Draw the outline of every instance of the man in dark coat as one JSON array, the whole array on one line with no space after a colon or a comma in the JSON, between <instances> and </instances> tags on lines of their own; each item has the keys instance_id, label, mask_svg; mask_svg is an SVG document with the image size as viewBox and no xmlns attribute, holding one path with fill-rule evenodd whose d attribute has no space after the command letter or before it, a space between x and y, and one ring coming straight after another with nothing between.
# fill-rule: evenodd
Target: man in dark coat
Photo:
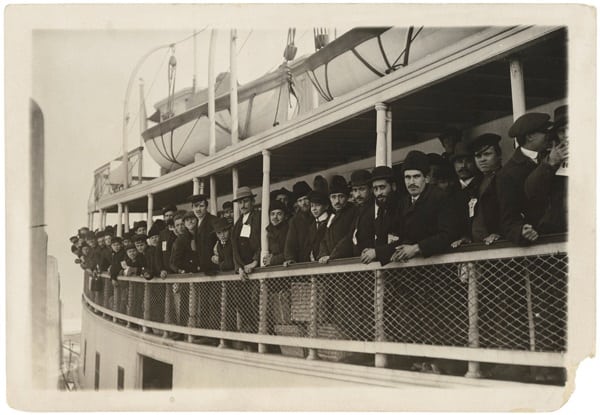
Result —
<instances>
[{"instance_id":1,"label":"man in dark coat","mask_svg":"<svg viewBox=\"0 0 600 415\"><path fill-rule=\"evenodd\" d=\"M166 265L163 265L162 258L162 253L158 244L160 239L159 232L160 226L156 226L153 224L147 238L148 245L144 253L146 261L146 271L148 275L144 275L144 278L151 279L155 277L166 278L168 273Z\"/></svg>"},{"instance_id":2,"label":"man in dark coat","mask_svg":"<svg viewBox=\"0 0 600 415\"><path fill-rule=\"evenodd\" d=\"M312 247L309 238L309 230L314 221L310 211L310 203L308 196L311 191L310 187L305 181L301 181L294 184L293 189L293 197L298 207L298 211L295 214L289 221L289 228L286 238L284 254L284 266L290 265L296 262L311 262L310 254Z\"/></svg>"},{"instance_id":3,"label":"man in dark coat","mask_svg":"<svg viewBox=\"0 0 600 415\"><path fill-rule=\"evenodd\" d=\"M289 226L287 218L287 205L277 199L270 202L269 210L270 224L266 227L268 242L269 252L263 260L265 266L282 265L284 261L284 248Z\"/></svg>"},{"instance_id":4,"label":"man in dark coat","mask_svg":"<svg viewBox=\"0 0 600 415\"><path fill-rule=\"evenodd\" d=\"M111 259L111 264L109 270L110 276L114 286L116 284L118 279L118 275L123 271L125 262L125 258L126 254L123 248L122 241L120 237L116 237L111 240L111 248L112 252Z\"/></svg>"},{"instance_id":5,"label":"man in dark coat","mask_svg":"<svg viewBox=\"0 0 600 415\"><path fill-rule=\"evenodd\" d=\"M218 239L215 245L211 261L215 264L219 266L220 271L234 271L233 250L231 243L230 232L232 226L226 218L218 218L213 224L213 229Z\"/></svg>"},{"instance_id":6,"label":"man in dark coat","mask_svg":"<svg viewBox=\"0 0 600 415\"><path fill-rule=\"evenodd\" d=\"M554 115L554 125L551 132L552 144L548 153L534 171L530 173L525 182L524 190L527 202L545 206L544 212L534 227L540 234L561 233L567 232L568 214L567 200L568 196L567 186L568 132L567 126L568 122L567 111L567 105L556 108Z\"/></svg>"},{"instance_id":7,"label":"man in dark coat","mask_svg":"<svg viewBox=\"0 0 600 415\"><path fill-rule=\"evenodd\" d=\"M174 217L177 210L176 206L172 205L167 205L163 210L163 216L166 227L160 231L159 236L158 248L160 251L162 256L161 261L166 267L168 272L176 272L170 268L170 258L173 244L177 237L174 224Z\"/></svg>"},{"instance_id":8,"label":"man in dark coat","mask_svg":"<svg viewBox=\"0 0 600 415\"><path fill-rule=\"evenodd\" d=\"M325 264L334 259L352 257L352 248L349 238L347 237L351 230L351 226L355 218L356 212L356 207L348 202L349 188L347 183L343 176L336 175L332 177L329 196L333 212L329 218L325 235L321 243L319 254L319 262Z\"/></svg>"},{"instance_id":9,"label":"man in dark coat","mask_svg":"<svg viewBox=\"0 0 600 415\"><path fill-rule=\"evenodd\" d=\"M213 223L217 218L208 211L208 199L206 195L198 194L188 198L192 205L192 209L197 219L197 225L194 236L197 259L200 271L208 275L214 275L217 269L210 259L213 253L213 249L216 242L216 236L213 230Z\"/></svg>"},{"instance_id":10,"label":"man in dark coat","mask_svg":"<svg viewBox=\"0 0 600 415\"><path fill-rule=\"evenodd\" d=\"M358 257L366 249L375 247L375 202L372 191L371 182L372 176L370 172L366 170L356 170L351 175L351 191L353 198L353 202L357 209L357 213L354 221L352 224L350 237L352 242L353 256Z\"/></svg>"},{"instance_id":11,"label":"man in dark coat","mask_svg":"<svg viewBox=\"0 0 600 415\"><path fill-rule=\"evenodd\" d=\"M328 196L318 191L313 191L308 194L308 198L310 202L310 210L313 220L308 229L308 243L310 247L310 251L309 254L311 262L317 261L320 249L321 242L324 238L330 213L329 209L330 205Z\"/></svg>"},{"instance_id":12,"label":"man in dark coat","mask_svg":"<svg viewBox=\"0 0 600 415\"><path fill-rule=\"evenodd\" d=\"M197 219L193 212L186 212L182 219L185 228L177 237L173 245L170 266L177 273L194 273L198 272L198 257L197 255L194 237L196 229ZM178 220L175 221L177 226Z\"/></svg>"},{"instance_id":13,"label":"man in dark coat","mask_svg":"<svg viewBox=\"0 0 600 415\"><path fill-rule=\"evenodd\" d=\"M254 208L254 199L256 195L252 193L249 187L245 187L238 188L237 197L233 202L238 202L241 214L234 226L232 232L232 241L234 261L236 271L243 279L247 279L247 274L251 273L259 264L261 246L260 215Z\"/></svg>"},{"instance_id":14,"label":"man in dark coat","mask_svg":"<svg viewBox=\"0 0 600 415\"><path fill-rule=\"evenodd\" d=\"M540 113L526 113L517 119L510 128L508 133L510 137L516 137L519 146L514 152L512 157L497 174L496 179L498 198L500 205L501 224L502 232L506 238L514 243L523 245L535 241L538 237L538 233L534 226L540 219L545 209L544 203L534 199L528 200L525 196L524 185L526 178L538 167L538 154L548 148L548 132L551 125L549 114Z\"/></svg>"}]
</instances>

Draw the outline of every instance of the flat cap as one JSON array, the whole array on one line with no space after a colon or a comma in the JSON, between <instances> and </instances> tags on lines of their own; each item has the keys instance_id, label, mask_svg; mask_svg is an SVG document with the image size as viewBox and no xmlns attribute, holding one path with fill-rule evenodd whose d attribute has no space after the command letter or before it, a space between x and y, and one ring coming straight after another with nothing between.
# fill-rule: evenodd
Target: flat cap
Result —
<instances>
[{"instance_id":1,"label":"flat cap","mask_svg":"<svg viewBox=\"0 0 600 415\"><path fill-rule=\"evenodd\" d=\"M363 170L357 170L352 173L350 178L351 186L361 186L368 185L371 183L371 179L372 177L371 173L367 170L361 169Z\"/></svg>"},{"instance_id":2,"label":"flat cap","mask_svg":"<svg viewBox=\"0 0 600 415\"><path fill-rule=\"evenodd\" d=\"M222 204L222 209L225 210L229 209L233 209L233 202L229 201L227 201Z\"/></svg>"},{"instance_id":3,"label":"flat cap","mask_svg":"<svg viewBox=\"0 0 600 415\"><path fill-rule=\"evenodd\" d=\"M105 236L105 232L103 231L99 231L95 234L96 236L96 238L103 238Z\"/></svg>"},{"instance_id":4,"label":"flat cap","mask_svg":"<svg viewBox=\"0 0 600 415\"><path fill-rule=\"evenodd\" d=\"M285 205L285 204L277 200L271 200L269 206L269 212L273 211L274 210L280 210L286 213L287 209Z\"/></svg>"},{"instance_id":5,"label":"flat cap","mask_svg":"<svg viewBox=\"0 0 600 415\"><path fill-rule=\"evenodd\" d=\"M147 222L142 220L142 221L135 222L133 227L134 229L135 230L142 227L146 228L147 226Z\"/></svg>"},{"instance_id":6,"label":"flat cap","mask_svg":"<svg viewBox=\"0 0 600 415\"><path fill-rule=\"evenodd\" d=\"M218 219L214 221L212 225L214 233L223 231L232 227L232 225L227 219L223 218L218 218Z\"/></svg>"},{"instance_id":7,"label":"flat cap","mask_svg":"<svg viewBox=\"0 0 600 415\"><path fill-rule=\"evenodd\" d=\"M161 227L159 223L155 222L148 232L148 237L158 236L164 227Z\"/></svg>"},{"instance_id":8,"label":"flat cap","mask_svg":"<svg viewBox=\"0 0 600 415\"><path fill-rule=\"evenodd\" d=\"M501 136L493 133L485 133L471 139L468 143L468 146L471 152L475 153L485 147L492 146L498 144L501 140Z\"/></svg>"},{"instance_id":9,"label":"flat cap","mask_svg":"<svg viewBox=\"0 0 600 415\"><path fill-rule=\"evenodd\" d=\"M141 242L145 243L147 238L146 235L137 235L133 237L132 241L135 243Z\"/></svg>"},{"instance_id":10,"label":"flat cap","mask_svg":"<svg viewBox=\"0 0 600 415\"><path fill-rule=\"evenodd\" d=\"M406 157L402 166L402 171L404 172L408 170L416 170L421 171L426 176L430 171L430 163L428 158L426 154L420 151L414 150L408 153Z\"/></svg>"},{"instance_id":11,"label":"flat cap","mask_svg":"<svg viewBox=\"0 0 600 415\"><path fill-rule=\"evenodd\" d=\"M187 198L187 201L193 204L193 203L197 203L199 202L208 200L208 196L203 194L198 194L196 195L192 195Z\"/></svg>"},{"instance_id":12,"label":"flat cap","mask_svg":"<svg viewBox=\"0 0 600 415\"><path fill-rule=\"evenodd\" d=\"M254 198L256 195L252 193L251 189L247 186L243 186L237 189L237 197L232 201L234 202L239 201L246 198Z\"/></svg>"},{"instance_id":13,"label":"flat cap","mask_svg":"<svg viewBox=\"0 0 600 415\"><path fill-rule=\"evenodd\" d=\"M375 181L376 180L394 180L394 175L393 171L390 167L386 166L378 166L373 169L371 177L371 182Z\"/></svg>"},{"instance_id":14,"label":"flat cap","mask_svg":"<svg viewBox=\"0 0 600 415\"><path fill-rule=\"evenodd\" d=\"M125 251L133 250L137 251L137 249L133 243L130 243L125 245Z\"/></svg>"},{"instance_id":15,"label":"flat cap","mask_svg":"<svg viewBox=\"0 0 600 415\"><path fill-rule=\"evenodd\" d=\"M169 212L175 213L177 211L177 207L174 205L171 204L166 206L162 209L162 213L163 215Z\"/></svg>"},{"instance_id":16,"label":"flat cap","mask_svg":"<svg viewBox=\"0 0 600 415\"><path fill-rule=\"evenodd\" d=\"M336 194L342 194L349 195L349 187L344 177L340 175L334 175L331 180L331 183L329 187L329 195Z\"/></svg>"},{"instance_id":17,"label":"flat cap","mask_svg":"<svg viewBox=\"0 0 600 415\"><path fill-rule=\"evenodd\" d=\"M311 188L306 181L299 181L293 185L293 196L295 200L308 195L312 190Z\"/></svg>"},{"instance_id":18,"label":"flat cap","mask_svg":"<svg viewBox=\"0 0 600 415\"><path fill-rule=\"evenodd\" d=\"M522 137L528 134L536 132L547 132L552 125L549 114L532 112L523 115L516 120L509 129L508 134L511 137Z\"/></svg>"},{"instance_id":19,"label":"flat cap","mask_svg":"<svg viewBox=\"0 0 600 415\"><path fill-rule=\"evenodd\" d=\"M72 236L69 238L70 242L74 243L78 241L79 239L79 237L77 236Z\"/></svg>"},{"instance_id":20,"label":"flat cap","mask_svg":"<svg viewBox=\"0 0 600 415\"><path fill-rule=\"evenodd\" d=\"M291 197L292 193L284 187L281 188L276 190L271 191L270 194L271 199L276 199L278 196L283 195L287 196L288 198Z\"/></svg>"},{"instance_id":21,"label":"flat cap","mask_svg":"<svg viewBox=\"0 0 600 415\"><path fill-rule=\"evenodd\" d=\"M329 200L327 195L319 191L312 191L308 194L308 198L311 203L315 203L326 206L329 205Z\"/></svg>"}]
</instances>

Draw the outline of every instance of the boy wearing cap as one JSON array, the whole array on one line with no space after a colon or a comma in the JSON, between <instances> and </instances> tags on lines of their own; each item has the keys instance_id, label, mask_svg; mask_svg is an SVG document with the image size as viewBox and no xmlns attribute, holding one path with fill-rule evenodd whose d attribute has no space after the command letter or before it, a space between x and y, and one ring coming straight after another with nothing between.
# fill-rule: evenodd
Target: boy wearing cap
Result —
<instances>
[{"instance_id":1,"label":"boy wearing cap","mask_svg":"<svg viewBox=\"0 0 600 415\"><path fill-rule=\"evenodd\" d=\"M124 276L130 276L136 275L138 276L142 274L145 264L145 260L143 256L138 249L134 244L131 244L125 247L126 254L125 261L126 266L124 270Z\"/></svg>"},{"instance_id":2,"label":"boy wearing cap","mask_svg":"<svg viewBox=\"0 0 600 415\"><path fill-rule=\"evenodd\" d=\"M261 247L260 238L260 215L255 211L254 204L255 193L254 195L249 187L244 186L238 189L237 196L233 201L238 203L240 210L240 216L234 226L232 232L232 241L234 261L237 272L242 279L246 279L248 274L252 272L259 265L260 251Z\"/></svg>"},{"instance_id":3,"label":"boy wearing cap","mask_svg":"<svg viewBox=\"0 0 600 415\"><path fill-rule=\"evenodd\" d=\"M282 265L284 261L284 253L285 243L288 231L287 206L282 202L278 200L275 200L270 202L269 213L270 224L266 227L267 233L269 252L263 259L263 265L267 266Z\"/></svg>"},{"instance_id":4,"label":"boy wearing cap","mask_svg":"<svg viewBox=\"0 0 600 415\"><path fill-rule=\"evenodd\" d=\"M148 245L145 250L146 268L147 275L143 277L147 279L151 279L155 277L166 278L168 272L162 262L162 253L159 248L159 226L155 226L154 223L150 230L147 240Z\"/></svg>"},{"instance_id":5,"label":"boy wearing cap","mask_svg":"<svg viewBox=\"0 0 600 415\"><path fill-rule=\"evenodd\" d=\"M548 135L549 129L552 125L549 114L531 112L524 114L515 121L508 131L510 137L515 137L519 146L507 163L498 173L496 177L497 193L500 207L501 232L513 243L524 245L534 241L538 238L538 233L533 225L538 223L545 209L544 204L534 199L527 200L524 189L525 180L536 168L539 163L539 153L547 149L549 144Z\"/></svg>"},{"instance_id":6,"label":"boy wearing cap","mask_svg":"<svg viewBox=\"0 0 600 415\"><path fill-rule=\"evenodd\" d=\"M214 246L213 253L211 260L214 264L219 266L220 271L234 271L233 250L230 238L230 231L232 226L226 218L218 218L213 224L213 229L217 237L217 241Z\"/></svg>"},{"instance_id":7,"label":"boy wearing cap","mask_svg":"<svg viewBox=\"0 0 600 415\"><path fill-rule=\"evenodd\" d=\"M123 248L122 241L120 237L116 237L111 240L111 263L109 268L109 272L113 285L116 285L117 283L118 276L124 268L126 254Z\"/></svg>"},{"instance_id":8,"label":"boy wearing cap","mask_svg":"<svg viewBox=\"0 0 600 415\"><path fill-rule=\"evenodd\" d=\"M332 177L329 196L333 212L329 217L324 237L320 244L319 257L319 262L325 264L334 259L352 257L352 247L347 237L356 215L356 207L348 203L349 189L346 181L343 176L336 175Z\"/></svg>"},{"instance_id":9,"label":"boy wearing cap","mask_svg":"<svg viewBox=\"0 0 600 415\"><path fill-rule=\"evenodd\" d=\"M285 242L284 257L284 266L288 266L296 262L307 262L311 261L310 254L312 248L309 237L310 227L313 223L313 218L310 212L311 206L308 196L312 189L304 180L293 184L293 197L298 210L289 221L289 227Z\"/></svg>"}]
</instances>

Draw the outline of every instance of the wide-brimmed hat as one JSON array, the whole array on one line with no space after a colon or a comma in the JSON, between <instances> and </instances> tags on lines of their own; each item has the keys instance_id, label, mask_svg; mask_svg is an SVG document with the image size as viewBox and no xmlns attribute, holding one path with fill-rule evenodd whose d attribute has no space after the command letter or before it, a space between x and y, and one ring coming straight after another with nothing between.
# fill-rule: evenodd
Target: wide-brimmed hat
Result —
<instances>
[{"instance_id":1,"label":"wide-brimmed hat","mask_svg":"<svg viewBox=\"0 0 600 415\"><path fill-rule=\"evenodd\" d=\"M312 190L311 188L306 181L299 181L293 185L293 196L294 200L296 200L300 198L308 195Z\"/></svg>"},{"instance_id":2,"label":"wide-brimmed hat","mask_svg":"<svg viewBox=\"0 0 600 415\"><path fill-rule=\"evenodd\" d=\"M248 198L254 198L256 195L252 193L251 189L247 186L243 186L237 189L237 197L233 199L233 202L237 202L243 199Z\"/></svg>"},{"instance_id":3,"label":"wide-brimmed hat","mask_svg":"<svg viewBox=\"0 0 600 415\"><path fill-rule=\"evenodd\" d=\"M270 198L272 199L276 199L278 196L283 195L288 196L286 197L291 198L292 194L292 192L291 192L284 187L281 188L276 190L271 191L270 194Z\"/></svg>"},{"instance_id":4,"label":"wide-brimmed hat","mask_svg":"<svg viewBox=\"0 0 600 415\"><path fill-rule=\"evenodd\" d=\"M342 194L349 195L349 187L344 177L339 175L334 175L331 180L331 183L329 187L329 195L336 194Z\"/></svg>"},{"instance_id":5,"label":"wide-brimmed hat","mask_svg":"<svg viewBox=\"0 0 600 415\"><path fill-rule=\"evenodd\" d=\"M329 203L329 199L327 195L319 191L312 191L308 194L308 198L311 203L315 203L323 205L328 205Z\"/></svg>"},{"instance_id":6,"label":"wide-brimmed hat","mask_svg":"<svg viewBox=\"0 0 600 415\"><path fill-rule=\"evenodd\" d=\"M391 168L387 166L378 166L373 169L371 176L371 183L377 180L394 180L394 174L392 168Z\"/></svg>"},{"instance_id":7,"label":"wide-brimmed hat","mask_svg":"<svg viewBox=\"0 0 600 415\"><path fill-rule=\"evenodd\" d=\"M369 185L371 182L372 175L368 170L360 169L362 170L357 170L352 173L350 178L350 182L351 186L362 186Z\"/></svg>"},{"instance_id":8,"label":"wide-brimmed hat","mask_svg":"<svg viewBox=\"0 0 600 415\"><path fill-rule=\"evenodd\" d=\"M428 158L426 154L420 151L414 150L408 153L406 157L402 166L402 171L404 172L408 170L416 170L421 171L425 175L429 174L430 170L430 163Z\"/></svg>"}]
</instances>

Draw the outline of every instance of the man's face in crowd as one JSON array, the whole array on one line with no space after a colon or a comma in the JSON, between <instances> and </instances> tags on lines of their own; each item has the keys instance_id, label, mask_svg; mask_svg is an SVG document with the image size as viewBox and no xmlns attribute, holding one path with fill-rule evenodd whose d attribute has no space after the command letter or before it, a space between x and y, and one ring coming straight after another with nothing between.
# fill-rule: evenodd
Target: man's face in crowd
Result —
<instances>
[{"instance_id":1,"label":"man's face in crowd","mask_svg":"<svg viewBox=\"0 0 600 415\"><path fill-rule=\"evenodd\" d=\"M170 226L174 225L173 224L174 211L168 211L163 215L165 223Z\"/></svg>"},{"instance_id":2,"label":"man's face in crowd","mask_svg":"<svg viewBox=\"0 0 600 415\"><path fill-rule=\"evenodd\" d=\"M126 252L127 256L132 260L135 260L136 256L137 258L138 251L136 247L136 249L128 248Z\"/></svg>"},{"instance_id":3,"label":"man's face in crowd","mask_svg":"<svg viewBox=\"0 0 600 415\"><path fill-rule=\"evenodd\" d=\"M175 231L177 235L181 235L184 232L185 228L184 222L182 218L178 218L174 220L174 225Z\"/></svg>"},{"instance_id":4,"label":"man's face in crowd","mask_svg":"<svg viewBox=\"0 0 600 415\"><path fill-rule=\"evenodd\" d=\"M315 219L322 215L327 209L327 205L325 205L318 203L314 202L310 202L310 210L312 214Z\"/></svg>"},{"instance_id":5,"label":"man's face in crowd","mask_svg":"<svg viewBox=\"0 0 600 415\"><path fill-rule=\"evenodd\" d=\"M207 214L208 208L208 201L205 200L203 201L196 202L192 204L192 209L195 214L197 217L202 218Z\"/></svg>"},{"instance_id":6,"label":"man's face in crowd","mask_svg":"<svg viewBox=\"0 0 600 415\"><path fill-rule=\"evenodd\" d=\"M269 213L270 221L273 226L277 226L283 221L285 216L285 212L282 210L278 209L274 209Z\"/></svg>"},{"instance_id":7,"label":"man's face in crowd","mask_svg":"<svg viewBox=\"0 0 600 415\"><path fill-rule=\"evenodd\" d=\"M348 196L346 194L342 193L334 193L330 195L330 201L333 208L336 212L341 210L346 204L348 200Z\"/></svg>"},{"instance_id":8,"label":"man's face in crowd","mask_svg":"<svg viewBox=\"0 0 600 415\"><path fill-rule=\"evenodd\" d=\"M110 235L105 235L104 240L104 244L107 246L111 246L112 240L112 236Z\"/></svg>"},{"instance_id":9,"label":"man's face in crowd","mask_svg":"<svg viewBox=\"0 0 600 415\"><path fill-rule=\"evenodd\" d=\"M147 230L146 227L143 227L141 226L137 228L135 232L137 236L138 235L145 235Z\"/></svg>"},{"instance_id":10,"label":"man's face in crowd","mask_svg":"<svg viewBox=\"0 0 600 415\"><path fill-rule=\"evenodd\" d=\"M187 230L193 233L194 232L197 225L197 219L195 218L186 218L184 221L184 225Z\"/></svg>"},{"instance_id":11,"label":"man's face in crowd","mask_svg":"<svg viewBox=\"0 0 600 415\"><path fill-rule=\"evenodd\" d=\"M302 212L308 212L311 207L311 204L308 198L308 196L303 196L299 198L298 198L296 202L299 208Z\"/></svg>"},{"instance_id":12,"label":"man's face in crowd","mask_svg":"<svg viewBox=\"0 0 600 415\"><path fill-rule=\"evenodd\" d=\"M90 238L92 239L87 239L87 242L89 246L93 248L97 246L97 242L95 238Z\"/></svg>"},{"instance_id":13,"label":"man's face in crowd","mask_svg":"<svg viewBox=\"0 0 600 415\"><path fill-rule=\"evenodd\" d=\"M500 155L493 146L487 146L480 149L475 152L475 162L479 170L484 174L495 171L500 168L501 164L501 159Z\"/></svg>"},{"instance_id":14,"label":"man's face in crowd","mask_svg":"<svg viewBox=\"0 0 600 415\"><path fill-rule=\"evenodd\" d=\"M217 237L222 244L226 244L229 239L229 229L224 229L226 230L218 231L216 233Z\"/></svg>"},{"instance_id":15,"label":"man's face in crowd","mask_svg":"<svg viewBox=\"0 0 600 415\"><path fill-rule=\"evenodd\" d=\"M424 190L428 181L425 175L419 170L406 170L404 173L404 177L405 185L409 194L414 197L420 195Z\"/></svg>"},{"instance_id":16,"label":"man's face in crowd","mask_svg":"<svg viewBox=\"0 0 600 415\"><path fill-rule=\"evenodd\" d=\"M229 209L224 209L223 212L222 217L228 219L229 219L233 217L233 210L228 208Z\"/></svg>"},{"instance_id":17,"label":"man's face in crowd","mask_svg":"<svg viewBox=\"0 0 600 415\"><path fill-rule=\"evenodd\" d=\"M84 256L89 254L89 246L83 246L81 251Z\"/></svg>"},{"instance_id":18,"label":"man's face in crowd","mask_svg":"<svg viewBox=\"0 0 600 415\"><path fill-rule=\"evenodd\" d=\"M146 247L146 243L143 241L136 241L135 244L136 249L141 253L144 253Z\"/></svg>"},{"instance_id":19,"label":"man's face in crowd","mask_svg":"<svg viewBox=\"0 0 600 415\"><path fill-rule=\"evenodd\" d=\"M376 199L377 203L381 205L386 203L391 193L395 190L392 184L386 180L381 179L373 181L372 185L373 193Z\"/></svg>"},{"instance_id":20,"label":"man's face in crowd","mask_svg":"<svg viewBox=\"0 0 600 415\"><path fill-rule=\"evenodd\" d=\"M158 245L159 239L159 235L154 235L150 237L149 236L148 241L147 239L149 245L155 247Z\"/></svg>"},{"instance_id":21,"label":"man's face in crowd","mask_svg":"<svg viewBox=\"0 0 600 415\"><path fill-rule=\"evenodd\" d=\"M98 238L97 239L97 243L99 247L103 247L104 245L104 237L100 237Z\"/></svg>"},{"instance_id":22,"label":"man's face in crowd","mask_svg":"<svg viewBox=\"0 0 600 415\"><path fill-rule=\"evenodd\" d=\"M561 143L564 142L568 141L568 126L566 123L565 125L558 128L557 128L556 132L559 140Z\"/></svg>"},{"instance_id":23,"label":"man's face in crowd","mask_svg":"<svg viewBox=\"0 0 600 415\"><path fill-rule=\"evenodd\" d=\"M111 248L113 251L114 252L119 252L122 248L122 244L120 242L116 241L110 244Z\"/></svg>"},{"instance_id":24,"label":"man's face in crowd","mask_svg":"<svg viewBox=\"0 0 600 415\"><path fill-rule=\"evenodd\" d=\"M455 171L460 180L467 180L473 177L475 173L475 163L473 157L467 156L459 157L455 158L453 163Z\"/></svg>"},{"instance_id":25,"label":"man's face in crowd","mask_svg":"<svg viewBox=\"0 0 600 415\"><path fill-rule=\"evenodd\" d=\"M252 210L254 203L254 201L252 197L248 197L239 201L240 209L240 210L242 214L243 215L250 212Z\"/></svg>"},{"instance_id":26,"label":"man's face in crowd","mask_svg":"<svg viewBox=\"0 0 600 415\"><path fill-rule=\"evenodd\" d=\"M370 198L371 194L371 188L367 185L362 185L360 186L352 186L352 190L351 191L354 202L358 205L362 205Z\"/></svg>"},{"instance_id":27,"label":"man's face in crowd","mask_svg":"<svg viewBox=\"0 0 600 415\"><path fill-rule=\"evenodd\" d=\"M539 152L546 149L549 144L548 135L544 132L535 132L527 135L526 142L524 146L525 148L534 151Z\"/></svg>"}]
</instances>

